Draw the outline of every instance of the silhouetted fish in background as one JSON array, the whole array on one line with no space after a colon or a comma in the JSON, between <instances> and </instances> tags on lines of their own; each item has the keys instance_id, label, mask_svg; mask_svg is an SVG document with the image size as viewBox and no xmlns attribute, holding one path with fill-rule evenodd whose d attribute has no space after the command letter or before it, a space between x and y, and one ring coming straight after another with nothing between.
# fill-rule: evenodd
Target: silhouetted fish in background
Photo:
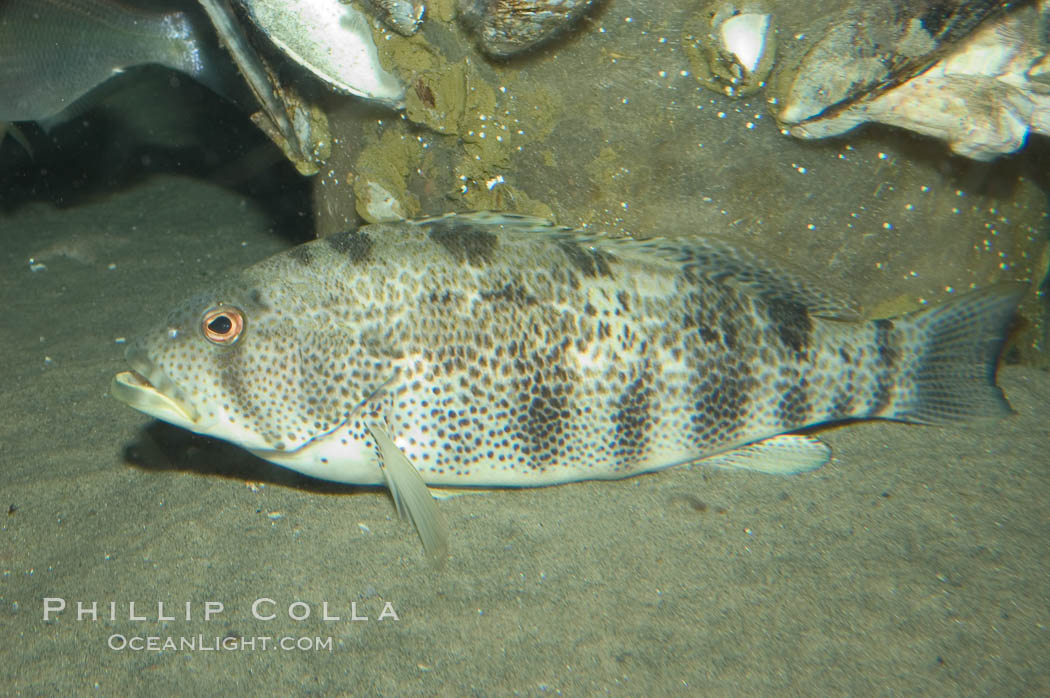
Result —
<instances>
[{"instance_id":1,"label":"silhouetted fish in background","mask_svg":"<svg viewBox=\"0 0 1050 698\"><path fill-rule=\"evenodd\" d=\"M6 0L0 4L0 122L44 120L60 114L80 98L113 76L136 65L159 64L184 73L222 94L223 86L213 71L219 48L213 41L202 41L194 13L181 11L165 12L149 11L108 0Z\"/></svg>"}]
</instances>

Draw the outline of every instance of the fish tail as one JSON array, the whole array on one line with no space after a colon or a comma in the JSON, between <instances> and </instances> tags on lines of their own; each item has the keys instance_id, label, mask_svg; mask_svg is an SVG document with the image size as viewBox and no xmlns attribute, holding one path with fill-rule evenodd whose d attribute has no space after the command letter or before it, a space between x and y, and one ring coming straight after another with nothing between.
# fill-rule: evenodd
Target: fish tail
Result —
<instances>
[{"instance_id":1,"label":"fish tail","mask_svg":"<svg viewBox=\"0 0 1050 698\"><path fill-rule=\"evenodd\" d=\"M918 344L915 360L900 378L901 399L894 401L894 410L886 417L914 422L937 424L961 422L984 417L1001 417L1013 412L996 380L998 360L1025 287L1021 284L1004 282L960 296L940 305L893 320L876 321L877 332L880 323L896 323L906 337L910 333Z\"/></svg>"}]
</instances>

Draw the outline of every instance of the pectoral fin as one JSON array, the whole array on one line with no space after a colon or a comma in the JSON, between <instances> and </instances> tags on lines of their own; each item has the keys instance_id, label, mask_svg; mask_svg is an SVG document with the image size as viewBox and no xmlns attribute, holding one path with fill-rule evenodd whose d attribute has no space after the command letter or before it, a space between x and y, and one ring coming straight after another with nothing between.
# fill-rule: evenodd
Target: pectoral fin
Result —
<instances>
[{"instance_id":1,"label":"pectoral fin","mask_svg":"<svg viewBox=\"0 0 1050 698\"><path fill-rule=\"evenodd\" d=\"M826 444L813 437L794 434L783 434L744 446L725 453L713 456L697 461L698 464L722 468L740 469L772 474L790 475L809 471L821 467L830 460L831 450Z\"/></svg>"},{"instance_id":2,"label":"pectoral fin","mask_svg":"<svg viewBox=\"0 0 1050 698\"><path fill-rule=\"evenodd\" d=\"M438 565L442 565L448 555L448 530L445 521L419 472L396 445L383 427L372 423L368 428L378 446L382 471L400 516L411 520L417 531L428 557Z\"/></svg>"}]
</instances>

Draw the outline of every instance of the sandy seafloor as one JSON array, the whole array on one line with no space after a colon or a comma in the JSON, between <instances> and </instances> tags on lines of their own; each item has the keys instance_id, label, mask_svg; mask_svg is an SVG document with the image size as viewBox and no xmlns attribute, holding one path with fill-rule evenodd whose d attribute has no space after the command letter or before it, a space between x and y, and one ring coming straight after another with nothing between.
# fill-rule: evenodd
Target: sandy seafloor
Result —
<instances>
[{"instance_id":1,"label":"sandy seafloor","mask_svg":"<svg viewBox=\"0 0 1050 698\"><path fill-rule=\"evenodd\" d=\"M626 480L462 496L440 504L453 533L452 556L443 572L428 567L412 526L398 519L387 493L313 483L225 445L158 424L108 397L109 378L123 367L121 338L144 329L195 285L288 246L248 202L207 184L169 177L152 179L103 200L63 210L35 203L1 219L0 411L0 525L0 693L9 695L258 694L397 695L1046 695L1050 690L1050 516L1049 375L1022 367L1004 367L1000 380L1018 414L996 423L956 429L867 422L824 431L835 458L818 472L787 478L686 467ZM331 638L331 647L311 651L253 650L143 651L109 649L112 637L201 638L211 648L218 638ZM117 620L76 620L77 601L119 604ZM268 622L252 618L251 604L261 597L275 600L279 616ZM64 598L71 608L45 623L43 598ZM312 618L298 623L284 613L297 600L310 605ZM157 602L176 609L177 620L157 621ZM203 621L207 601L223 603L224 613ZM399 619L376 619L387 601ZM148 620L128 620L130 600ZM340 621L320 621L323 601ZM351 601L368 621L348 621ZM46 270L30 271L29 258L46 263ZM191 601L192 621L180 618Z\"/></svg>"}]
</instances>

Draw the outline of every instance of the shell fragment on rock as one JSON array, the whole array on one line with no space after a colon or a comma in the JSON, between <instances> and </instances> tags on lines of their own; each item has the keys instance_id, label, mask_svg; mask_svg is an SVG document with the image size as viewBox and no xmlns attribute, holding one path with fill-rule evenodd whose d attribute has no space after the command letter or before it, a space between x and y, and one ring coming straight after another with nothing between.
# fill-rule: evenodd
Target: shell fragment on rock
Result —
<instances>
[{"instance_id":1,"label":"shell fragment on rock","mask_svg":"<svg viewBox=\"0 0 1050 698\"><path fill-rule=\"evenodd\" d=\"M249 18L289 59L305 68L335 90L394 106L400 105L404 96L404 87L398 78L382 68L367 17L355 7L336 0L299 0L293 4L282 0L238 0Z\"/></svg>"},{"instance_id":2,"label":"shell fragment on rock","mask_svg":"<svg viewBox=\"0 0 1050 698\"><path fill-rule=\"evenodd\" d=\"M916 36L915 17L910 21L913 46L927 44L936 60L929 68L896 83L885 71L885 60L875 58L857 59L848 70L840 66L821 67L810 58L802 63L815 74L795 77L794 88L781 101L777 118L793 137L820 138L841 134L869 121L903 128L946 141L954 152L980 161L1022 148L1029 132L1050 134L1050 87L1045 82L1050 46L1050 0L1040 0L998 16L990 14L973 32L938 51L937 42L931 37ZM846 83L852 80L877 85L867 92L851 94L833 105L825 104L846 92ZM823 93L812 86L823 83Z\"/></svg>"},{"instance_id":3,"label":"shell fragment on rock","mask_svg":"<svg viewBox=\"0 0 1050 698\"><path fill-rule=\"evenodd\" d=\"M766 0L718 0L701 10L687 25L683 43L689 56L697 80L710 89L732 96L744 96L754 93L763 87L775 61L777 35L774 16Z\"/></svg>"},{"instance_id":4,"label":"shell fragment on rock","mask_svg":"<svg viewBox=\"0 0 1050 698\"><path fill-rule=\"evenodd\" d=\"M802 50L782 60L773 86L778 102L776 117L783 124L796 124L833 115L859 101L869 99L901 84L929 68L987 19L1002 11L1011 4L1008 0L870 0L850 7L842 13L826 19L826 27L803 33Z\"/></svg>"},{"instance_id":5,"label":"shell fragment on rock","mask_svg":"<svg viewBox=\"0 0 1050 698\"><path fill-rule=\"evenodd\" d=\"M272 139L302 174L315 174L331 150L327 119L324 112L287 81L282 82L269 60L258 51L246 29L246 24L253 24L286 59L306 69L333 90L397 107L403 104L404 88L400 80L382 68L367 17L360 10L337 0L300 0L290 3L279 0L198 0L262 109L252 116L252 121ZM244 12L234 12L233 2Z\"/></svg>"},{"instance_id":6,"label":"shell fragment on rock","mask_svg":"<svg viewBox=\"0 0 1050 698\"><path fill-rule=\"evenodd\" d=\"M459 0L459 18L476 36L479 46L484 53L494 58L507 58L533 49L564 34L571 29L590 8L600 0Z\"/></svg>"},{"instance_id":7,"label":"shell fragment on rock","mask_svg":"<svg viewBox=\"0 0 1050 698\"><path fill-rule=\"evenodd\" d=\"M323 153L330 147L327 143L327 130L322 114L318 112L313 119L302 119L303 103L291 89L282 88L268 63L256 52L231 6L224 0L198 0L214 26L221 41L228 51L261 107L260 111L252 115L252 121L275 143L302 175L314 174L318 171L316 153ZM307 131L301 128L309 124Z\"/></svg>"},{"instance_id":8,"label":"shell fragment on rock","mask_svg":"<svg viewBox=\"0 0 1050 698\"><path fill-rule=\"evenodd\" d=\"M384 22L390 28L404 36L410 36L416 33L420 28L425 11L425 6L422 0L366 0L368 4Z\"/></svg>"},{"instance_id":9,"label":"shell fragment on rock","mask_svg":"<svg viewBox=\"0 0 1050 698\"><path fill-rule=\"evenodd\" d=\"M390 222L405 219L406 215L405 207L395 194L379 182L363 178L354 183L354 190L357 212L365 220L371 223L382 222Z\"/></svg>"}]
</instances>

